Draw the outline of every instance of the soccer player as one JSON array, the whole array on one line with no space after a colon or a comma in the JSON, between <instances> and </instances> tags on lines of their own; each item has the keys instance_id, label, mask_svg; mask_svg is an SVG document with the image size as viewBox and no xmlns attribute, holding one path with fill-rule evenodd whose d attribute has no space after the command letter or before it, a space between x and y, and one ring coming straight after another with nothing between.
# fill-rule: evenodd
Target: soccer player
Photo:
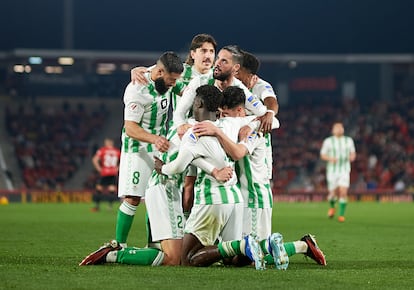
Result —
<instances>
[{"instance_id":1,"label":"soccer player","mask_svg":"<svg viewBox=\"0 0 414 290\"><path fill-rule=\"evenodd\" d=\"M92 198L95 203L95 207L91 211L99 211L100 207L100 203L103 197L103 191L107 190L109 195L107 198L111 209L113 201L117 200L116 188L118 174L120 154L121 154L119 149L114 147L114 143L112 139L106 137L104 141L104 146L98 149L92 159L92 162L96 170L100 175L100 177L96 185L96 191Z\"/></svg>"},{"instance_id":2,"label":"soccer player","mask_svg":"<svg viewBox=\"0 0 414 290\"><path fill-rule=\"evenodd\" d=\"M144 248L130 247L122 248L116 240L107 243L84 258L79 265L94 265L104 263L117 263L139 265L150 265L154 266L163 265L180 265L184 220L181 200L183 181L183 176L180 174L169 176L159 174L154 170L149 181L147 189L145 193L145 204L147 211L150 228L148 246ZM198 158L192 162L200 168L206 168L207 173L210 167L214 169L209 173L220 182L225 182L231 178L233 171L231 167L225 167L221 169L217 169L202 158ZM178 147L180 143L176 130L169 131L168 138L170 145L168 151L161 154L161 159L165 162L171 162L177 157Z\"/></svg>"},{"instance_id":3,"label":"soccer player","mask_svg":"<svg viewBox=\"0 0 414 290\"><path fill-rule=\"evenodd\" d=\"M197 178L195 194L195 203L185 226L185 230L181 260L181 265L191 265L191 257L199 250L206 246L213 245L219 236L226 240L241 239L241 225L240 221L242 217L242 197L236 183L237 179L233 178L229 181L223 184L210 177L205 171L201 171ZM179 152L177 157L173 162L160 166L155 165L162 173L169 175L181 172L197 157L203 157L216 167L221 168L227 166L233 166L233 162L228 158L216 138L207 136L199 139L190 129L183 137ZM211 85L204 85L196 89L196 95L193 106L193 114L196 121L210 120L214 121L217 119L218 107L221 101L222 95L219 89ZM221 124L229 127L238 128L247 123L240 124L240 120L235 120L230 124ZM233 135L237 138L237 130Z\"/></svg>"},{"instance_id":4,"label":"soccer player","mask_svg":"<svg viewBox=\"0 0 414 290\"><path fill-rule=\"evenodd\" d=\"M124 94L124 126L122 132L122 149L121 153L118 190L118 196L123 198L123 202L119 207L116 226L116 240L125 248L127 239L137 207L144 194L154 166L153 156L161 152L168 151L169 143L165 137L166 131L165 127L166 123L169 103L168 95L180 77L183 70L183 65L178 55L172 52L166 52L160 56L154 68L145 75L149 84L145 85L129 83Z\"/></svg>"},{"instance_id":5,"label":"soccer player","mask_svg":"<svg viewBox=\"0 0 414 290\"><path fill-rule=\"evenodd\" d=\"M267 112L276 116L277 116L279 108L277 97L275 93L271 84L261 78L257 74L260 66L260 62L257 57L250 53L246 51L242 51L243 55L243 60L242 65L239 70L236 76L250 91L262 101L267 108ZM268 126L263 128L263 133L265 133L266 143L266 162L268 171L269 179L272 179L273 168L272 137L270 130L272 129Z\"/></svg>"},{"instance_id":6,"label":"soccer player","mask_svg":"<svg viewBox=\"0 0 414 290\"><path fill-rule=\"evenodd\" d=\"M305 235L301 240L283 244L283 238L279 233L271 234L272 211L273 199L265 163L266 155L266 149L265 140L261 133L254 132L245 140L241 140L237 144L232 141L223 130L207 122L202 122L193 126L193 131L199 136L211 135L216 136L225 150L236 163L237 172L244 201L243 236L251 234L261 240L262 250L267 256L267 263L274 262L278 269L286 269L289 262L288 256L298 253L302 253L314 259L318 264L326 265L325 257L319 249L313 235ZM240 117L245 117L244 101L245 97L242 89L235 87L228 87L223 92L223 99L220 110L222 119ZM219 254L213 249L210 254L213 258L210 262L220 257L227 258L235 254L240 254L240 243L225 242L218 245ZM200 255L196 263L203 264L205 259L202 255L208 255L209 250ZM243 258L239 257L237 262L243 264ZM278 127L278 123L273 125L273 128Z\"/></svg>"},{"instance_id":7,"label":"soccer player","mask_svg":"<svg viewBox=\"0 0 414 290\"><path fill-rule=\"evenodd\" d=\"M350 183L350 178L351 164L356 158L355 144L352 138L344 135L344 126L342 122L335 122L332 127L332 136L325 138L320 151L320 158L327 163L326 168L326 178L328 189L328 199L330 206L328 213L328 218L333 218L335 214L335 204L338 198L339 200L339 213L338 222L345 222L345 212L347 201L348 190Z\"/></svg>"},{"instance_id":8,"label":"soccer player","mask_svg":"<svg viewBox=\"0 0 414 290\"><path fill-rule=\"evenodd\" d=\"M175 109L184 89L193 78L205 75L211 73L213 64L214 62L217 43L213 36L203 33L194 36L191 42L188 55L184 64L184 70L180 79L182 86L175 88L171 95L172 103L172 110L175 111ZM195 178L193 171L195 171L194 167L190 167L190 174L185 176L185 182L183 196L183 206L185 217L188 218L193 202L193 193ZM131 81L145 84L146 80L144 74L148 69L144 67L137 67L131 70ZM168 127L173 127L172 120Z\"/></svg>"}]
</instances>

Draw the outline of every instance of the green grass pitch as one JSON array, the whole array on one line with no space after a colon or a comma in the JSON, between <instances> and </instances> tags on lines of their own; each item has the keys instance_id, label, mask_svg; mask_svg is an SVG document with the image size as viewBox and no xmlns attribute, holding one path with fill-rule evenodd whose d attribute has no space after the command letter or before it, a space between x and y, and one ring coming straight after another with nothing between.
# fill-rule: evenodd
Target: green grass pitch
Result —
<instances>
[{"instance_id":1,"label":"green grass pitch","mask_svg":"<svg viewBox=\"0 0 414 290\"><path fill-rule=\"evenodd\" d=\"M96 213L89 212L90 204L68 204L58 203L26 204L12 203L8 205L0 206L0 289L219 289L399 289L414 289L414 203L350 202L347 209L346 222L341 224L326 217L327 203L276 203L274 209L273 230L283 233L285 241L296 240L308 232L316 235L320 247L326 254L328 265L324 268L302 255L291 256L288 271L278 271L272 268L260 272L251 267L238 268L215 266L204 268L135 266L113 264L79 267L78 263L88 254L99 247L102 243L114 238L116 214L116 208L109 212L103 204L103 211ZM144 216L144 206L140 205L130 236L129 245L144 246L145 237Z\"/></svg>"}]
</instances>

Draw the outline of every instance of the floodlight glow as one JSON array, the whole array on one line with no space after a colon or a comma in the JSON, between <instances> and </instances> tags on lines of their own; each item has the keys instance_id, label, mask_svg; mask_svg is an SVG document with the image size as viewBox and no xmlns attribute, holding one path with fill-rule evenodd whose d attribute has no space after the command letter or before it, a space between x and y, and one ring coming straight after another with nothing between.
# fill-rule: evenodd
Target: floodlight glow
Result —
<instances>
[{"instance_id":1,"label":"floodlight glow","mask_svg":"<svg viewBox=\"0 0 414 290\"><path fill-rule=\"evenodd\" d=\"M63 68L59 66L46 66L45 68L45 72L49 74L59 74L63 73Z\"/></svg>"},{"instance_id":2,"label":"floodlight glow","mask_svg":"<svg viewBox=\"0 0 414 290\"><path fill-rule=\"evenodd\" d=\"M71 57L59 57L58 59L58 63L61 65L73 65L74 61L75 60Z\"/></svg>"},{"instance_id":3,"label":"floodlight glow","mask_svg":"<svg viewBox=\"0 0 414 290\"><path fill-rule=\"evenodd\" d=\"M25 69L25 67L23 65L17 64L13 66L13 71L16 73L24 73Z\"/></svg>"},{"instance_id":4,"label":"floodlight glow","mask_svg":"<svg viewBox=\"0 0 414 290\"><path fill-rule=\"evenodd\" d=\"M29 57L28 61L29 61L30 64L40 64L42 63L42 59L41 57L37 57L33 56L34 57Z\"/></svg>"}]
</instances>

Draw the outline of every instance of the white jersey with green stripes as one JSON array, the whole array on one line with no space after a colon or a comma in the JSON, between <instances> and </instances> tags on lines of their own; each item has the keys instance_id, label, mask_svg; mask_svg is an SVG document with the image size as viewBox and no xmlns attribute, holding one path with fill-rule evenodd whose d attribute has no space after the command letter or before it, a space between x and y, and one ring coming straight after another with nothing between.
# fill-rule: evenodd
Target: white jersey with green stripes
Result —
<instances>
[{"instance_id":1,"label":"white jersey with green stripes","mask_svg":"<svg viewBox=\"0 0 414 290\"><path fill-rule=\"evenodd\" d=\"M159 184L168 184L177 188L181 191L183 190L185 173L176 174L168 176L162 174L158 174L154 169L148 184L148 187L155 186ZM159 158L165 163L171 162L176 159L179 151L179 147L181 142L180 138L179 138L176 130L169 130L167 137L170 143L170 146L167 152L160 154Z\"/></svg>"},{"instance_id":2,"label":"white jersey with green stripes","mask_svg":"<svg viewBox=\"0 0 414 290\"><path fill-rule=\"evenodd\" d=\"M338 137L334 136L330 136L324 140L321 149L320 153L337 159L337 162L327 162L326 170L327 174L334 173L349 173L351 170L350 154L355 152L355 145L353 140L351 137L345 136Z\"/></svg>"},{"instance_id":3,"label":"white jersey with green stripes","mask_svg":"<svg viewBox=\"0 0 414 290\"><path fill-rule=\"evenodd\" d=\"M213 71L211 71L207 74L196 77L192 79L185 89L183 94L178 104L176 109L173 114L173 120L175 126L179 126L187 122L189 117L189 113L191 109L196 95L196 91L198 87L208 84L213 85L215 84L215 80L213 77ZM249 112L253 115L260 116L264 115L266 112L266 108L258 98L249 91L247 87L245 87L241 81L234 77L231 86L235 86L243 89L246 96L245 106L248 112Z\"/></svg>"},{"instance_id":4,"label":"white jersey with green stripes","mask_svg":"<svg viewBox=\"0 0 414 290\"><path fill-rule=\"evenodd\" d=\"M251 208L272 208L273 204L272 191L271 189L267 171L267 161L266 139L254 131L246 141L239 142L239 144L245 144L249 154L236 162L236 170L240 187L246 207Z\"/></svg>"},{"instance_id":5,"label":"white jersey with green stripes","mask_svg":"<svg viewBox=\"0 0 414 290\"><path fill-rule=\"evenodd\" d=\"M175 111L177 107L177 105L181 98L181 96L185 88L193 78L205 75L209 75L210 71L205 74L203 74L196 70L194 66L186 63L183 63L184 70L176 86L173 88L171 96L172 107L173 111Z\"/></svg>"},{"instance_id":6,"label":"white jersey with green stripes","mask_svg":"<svg viewBox=\"0 0 414 290\"><path fill-rule=\"evenodd\" d=\"M271 84L264 80L260 78L258 78L258 80L251 90L253 94L257 96L263 103L265 99L269 97L273 98L277 100L277 97ZM269 133L265 135L266 141L266 152L267 168L269 179L269 180L272 179L273 169L273 160L272 139L272 135Z\"/></svg>"},{"instance_id":7,"label":"white jersey with green stripes","mask_svg":"<svg viewBox=\"0 0 414 290\"><path fill-rule=\"evenodd\" d=\"M135 84L129 83L125 90L124 97L124 120L132 121L137 123L141 127L148 132L152 134L163 136L166 134L165 125L167 118L169 102L168 94L171 92L169 91L161 96L155 89L154 83L151 79L149 73L144 74L148 81L148 85ZM126 152L138 152L142 151L151 152L155 151L155 145L148 143L139 141L128 136L123 127L121 139L122 145L121 151Z\"/></svg>"}]
</instances>

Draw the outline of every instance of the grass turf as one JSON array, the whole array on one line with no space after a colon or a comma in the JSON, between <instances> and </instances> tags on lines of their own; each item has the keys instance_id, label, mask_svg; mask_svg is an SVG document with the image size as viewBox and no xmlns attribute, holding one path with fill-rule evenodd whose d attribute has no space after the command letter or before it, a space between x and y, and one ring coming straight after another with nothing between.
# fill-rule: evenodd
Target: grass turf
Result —
<instances>
[{"instance_id":1,"label":"grass turf","mask_svg":"<svg viewBox=\"0 0 414 290\"><path fill-rule=\"evenodd\" d=\"M310 232L316 235L319 245L326 255L328 264L325 268L299 254L290 258L290 264L287 271L278 271L270 268L264 271L257 271L250 267L238 268L215 266L204 268L136 266L112 264L93 266L79 267L78 264L86 255L114 237L116 214L116 209L109 211L104 206L102 212L90 213L90 204L63 204L59 203L27 204L12 203L5 206L0 206L0 289L171 289L184 288L249 289L267 289L271 288L288 289L342 289L346 288L359 289L413 289L414 254L413 239L414 204L408 203L353 202L348 205L346 222L341 224L326 217L327 203L277 203L274 208L273 229L282 233L286 241L298 240L303 234ZM140 206L130 234L129 245L145 246L144 206Z\"/></svg>"}]
</instances>

